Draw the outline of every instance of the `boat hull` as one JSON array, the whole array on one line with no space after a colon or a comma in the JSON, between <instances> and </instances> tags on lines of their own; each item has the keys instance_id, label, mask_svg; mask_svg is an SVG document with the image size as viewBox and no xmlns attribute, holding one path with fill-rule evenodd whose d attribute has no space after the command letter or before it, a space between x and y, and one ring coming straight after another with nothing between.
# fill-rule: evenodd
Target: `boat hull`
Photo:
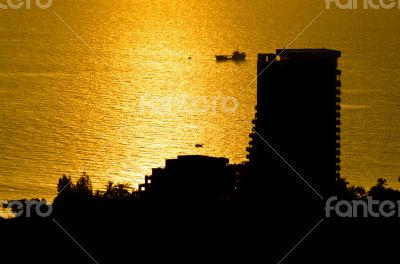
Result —
<instances>
[{"instance_id":1,"label":"boat hull","mask_svg":"<svg viewBox=\"0 0 400 264\"><path fill-rule=\"evenodd\" d=\"M229 60L238 61L245 60L247 56L245 53L234 52L232 55L217 55L215 56L217 61L225 61Z\"/></svg>"},{"instance_id":2,"label":"boat hull","mask_svg":"<svg viewBox=\"0 0 400 264\"><path fill-rule=\"evenodd\" d=\"M217 61L224 61L232 59L228 57L229 56L223 55L217 55L215 56Z\"/></svg>"}]
</instances>

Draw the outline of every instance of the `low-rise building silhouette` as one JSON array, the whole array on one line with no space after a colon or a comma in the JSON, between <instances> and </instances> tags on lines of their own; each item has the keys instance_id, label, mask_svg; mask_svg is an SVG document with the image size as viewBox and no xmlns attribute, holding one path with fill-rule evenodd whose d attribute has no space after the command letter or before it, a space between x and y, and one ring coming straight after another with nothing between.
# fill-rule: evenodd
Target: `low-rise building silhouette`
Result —
<instances>
[{"instance_id":1,"label":"low-rise building silhouette","mask_svg":"<svg viewBox=\"0 0 400 264\"><path fill-rule=\"evenodd\" d=\"M229 160L225 158L219 158L195 155L189 156L180 156L176 159L172 159L166 160L166 164L165 168L156 168L152 170L152 176L145 176L145 183L139 186L139 192L146 197L152 200L163 201L177 203L202 203L215 202L229 196L234 191L237 174L235 171L237 165L229 165Z\"/></svg>"}]
</instances>

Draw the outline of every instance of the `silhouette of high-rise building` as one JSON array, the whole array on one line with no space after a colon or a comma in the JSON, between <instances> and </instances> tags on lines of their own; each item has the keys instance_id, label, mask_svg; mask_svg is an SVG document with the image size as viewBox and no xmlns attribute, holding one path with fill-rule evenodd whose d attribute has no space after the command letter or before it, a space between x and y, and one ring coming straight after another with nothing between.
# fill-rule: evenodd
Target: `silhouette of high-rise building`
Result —
<instances>
[{"instance_id":1,"label":"silhouette of high-rise building","mask_svg":"<svg viewBox=\"0 0 400 264\"><path fill-rule=\"evenodd\" d=\"M333 192L337 178L340 177L340 105L341 85L340 78L341 72L338 68L338 59L341 55L340 51L325 49L289 49L285 50L277 50L275 54L258 54L258 73L256 117L253 122L254 130L252 134L248 151L250 174L244 183L251 192L257 192L263 188L271 190L271 186L278 185L289 193L297 193L307 190L311 191L308 184L323 197L327 197Z\"/></svg>"}]
</instances>

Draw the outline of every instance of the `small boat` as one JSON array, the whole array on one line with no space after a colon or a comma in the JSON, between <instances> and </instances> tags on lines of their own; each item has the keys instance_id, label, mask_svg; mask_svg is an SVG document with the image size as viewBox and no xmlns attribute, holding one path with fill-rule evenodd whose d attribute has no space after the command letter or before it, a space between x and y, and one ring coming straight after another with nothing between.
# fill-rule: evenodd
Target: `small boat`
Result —
<instances>
[{"instance_id":1,"label":"small boat","mask_svg":"<svg viewBox=\"0 0 400 264\"><path fill-rule=\"evenodd\" d=\"M217 55L215 56L217 61L221 61L232 60L237 61L241 60L245 60L245 59L247 56L245 52L239 52L239 50L236 51L231 54L233 55Z\"/></svg>"},{"instance_id":2,"label":"small boat","mask_svg":"<svg viewBox=\"0 0 400 264\"><path fill-rule=\"evenodd\" d=\"M195 144L195 147L198 148L202 148L203 146L203 144Z\"/></svg>"}]
</instances>

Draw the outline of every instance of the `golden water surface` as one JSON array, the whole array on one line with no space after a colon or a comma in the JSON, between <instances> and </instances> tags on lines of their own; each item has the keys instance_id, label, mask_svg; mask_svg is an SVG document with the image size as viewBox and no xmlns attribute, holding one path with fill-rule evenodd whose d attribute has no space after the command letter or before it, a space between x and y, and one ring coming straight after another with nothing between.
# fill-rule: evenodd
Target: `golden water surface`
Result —
<instances>
[{"instance_id":1,"label":"golden water surface","mask_svg":"<svg viewBox=\"0 0 400 264\"><path fill-rule=\"evenodd\" d=\"M50 9L12 10L0 10L0 199L41 197L51 200L55 197L57 180L63 173L77 177L84 171L90 174L96 190L103 188L108 180L127 183L134 187L155 167L163 166L165 159L185 154L199 154L228 157L233 164L245 161L248 136L256 102L256 60L258 52L272 52L277 48L283 48L298 36L292 47L326 47L343 51L340 64L343 74L343 129L342 174L353 184L371 186L378 177L386 177L391 185L397 187L400 167L400 92L400 41L399 34L400 10L349 11L334 9L325 11L303 34L297 36L325 7L325 1L313 0L300 1L244 0L142 0L138 1L118 0L56 1ZM247 52L249 58L243 63L215 63L214 54L229 53L238 48ZM195 144L204 144L204 148L195 148Z\"/></svg>"}]
</instances>

